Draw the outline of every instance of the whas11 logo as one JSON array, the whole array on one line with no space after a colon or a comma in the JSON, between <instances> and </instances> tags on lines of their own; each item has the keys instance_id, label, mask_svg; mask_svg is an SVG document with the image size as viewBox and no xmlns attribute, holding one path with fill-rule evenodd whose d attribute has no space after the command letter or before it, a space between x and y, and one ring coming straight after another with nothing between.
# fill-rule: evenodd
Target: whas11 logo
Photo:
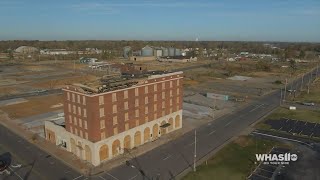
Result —
<instances>
[{"instance_id":1,"label":"whas11 logo","mask_svg":"<svg viewBox=\"0 0 320 180\"><path fill-rule=\"evenodd\" d=\"M256 154L256 160L263 163L264 164L289 164L289 162L293 162L298 160L298 158L297 154L286 153L284 154Z\"/></svg>"}]
</instances>

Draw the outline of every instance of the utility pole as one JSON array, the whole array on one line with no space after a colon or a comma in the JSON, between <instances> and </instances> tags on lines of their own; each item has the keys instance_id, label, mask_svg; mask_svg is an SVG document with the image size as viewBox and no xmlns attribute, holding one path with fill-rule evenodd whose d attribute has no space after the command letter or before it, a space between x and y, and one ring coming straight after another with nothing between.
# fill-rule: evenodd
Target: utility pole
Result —
<instances>
[{"instance_id":1,"label":"utility pole","mask_svg":"<svg viewBox=\"0 0 320 180\"><path fill-rule=\"evenodd\" d=\"M284 90L284 96L283 100L285 101L286 100L286 96L287 86L287 78L286 78Z\"/></svg>"},{"instance_id":2,"label":"utility pole","mask_svg":"<svg viewBox=\"0 0 320 180\"><path fill-rule=\"evenodd\" d=\"M280 90L280 107L282 104L282 87Z\"/></svg>"},{"instance_id":3,"label":"utility pole","mask_svg":"<svg viewBox=\"0 0 320 180\"><path fill-rule=\"evenodd\" d=\"M197 141L196 136L196 129L195 132L195 141L194 145L195 143L194 150L194 162L193 169L195 173L196 171L196 139Z\"/></svg>"},{"instance_id":4,"label":"utility pole","mask_svg":"<svg viewBox=\"0 0 320 180\"><path fill-rule=\"evenodd\" d=\"M302 91L303 87L304 77L304 73L301 79L301 84L300 91Z\"/></svg>"}]
</instances>

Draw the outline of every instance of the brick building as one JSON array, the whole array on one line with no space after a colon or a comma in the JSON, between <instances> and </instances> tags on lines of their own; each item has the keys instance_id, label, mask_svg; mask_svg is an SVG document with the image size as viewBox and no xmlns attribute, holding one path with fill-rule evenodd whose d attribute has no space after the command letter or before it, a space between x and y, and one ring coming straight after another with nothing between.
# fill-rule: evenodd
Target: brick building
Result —
<instances>
[{"instance_id":1,"label":"brick building","mask_svg":"<svg viewBox=\"0 0 320 180\"><path fill-rule=\"evenodd\" d=\"M46 139L56 144L75 154L81 159L91 162L94 165L98 165L102 162L110 159L124 152L124 150L133 148L156 139L160 136L178 129L182 127L182 99L183 95L182 82L182 72L175 72L166 74L152 75L145 78L133 79L112 85L114 82L103 85L96 88L82 85L76 86L69 86L63 89L65 121L63 125L50 121L45 121Z\"/></svg>"}]
</instances>

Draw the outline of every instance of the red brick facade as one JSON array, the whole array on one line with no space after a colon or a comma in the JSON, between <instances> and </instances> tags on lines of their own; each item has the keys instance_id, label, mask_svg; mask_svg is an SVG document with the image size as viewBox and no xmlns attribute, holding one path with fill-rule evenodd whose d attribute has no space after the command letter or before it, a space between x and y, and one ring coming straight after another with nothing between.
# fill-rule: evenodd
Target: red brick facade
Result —
<instances>
[{"instance_id":1,"label":"red brick facade","mask_svg":"<svg viewBox=\"0 0 320 180\"><path fill-rule=\"evenodd\" d=\"M73 88L70 87L64 90L64 107L66 127L67 131L93 142L96 142L135 127L182 109L182 73L174 73L171 74L159 76L151 79L147 79L141 84L124 89L92 95L78 92ZM139 94L135 94L137 90ZM139 104L135 104L137 100Z\"/></svg>"}]
</instances>

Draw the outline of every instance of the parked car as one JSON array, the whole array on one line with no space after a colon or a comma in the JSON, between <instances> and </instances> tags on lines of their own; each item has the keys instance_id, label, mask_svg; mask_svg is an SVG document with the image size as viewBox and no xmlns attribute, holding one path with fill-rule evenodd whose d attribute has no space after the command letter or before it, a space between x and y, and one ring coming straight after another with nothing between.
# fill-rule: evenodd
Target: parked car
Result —
<instances>
[{"instance_id":1,"label":"parked car","mask_svg":"<svg viewBox=\"0 0 320 180\"><path fill-rule=\"evenodd\" d=\"M5 161L1 160L0 161L0 172L5 170L6 168L7 170L8 165Z\"/></svg>"},{"instance_id":2,"label":"parked car","mask_svg":"<svg viewBox=\"0 0 320 180\"><path fill-rule=\"evenodd\" d=\"M302 104L306 106L315 106L315 104L311 102L303 102Z\"/></svg>"}]
</instances>

